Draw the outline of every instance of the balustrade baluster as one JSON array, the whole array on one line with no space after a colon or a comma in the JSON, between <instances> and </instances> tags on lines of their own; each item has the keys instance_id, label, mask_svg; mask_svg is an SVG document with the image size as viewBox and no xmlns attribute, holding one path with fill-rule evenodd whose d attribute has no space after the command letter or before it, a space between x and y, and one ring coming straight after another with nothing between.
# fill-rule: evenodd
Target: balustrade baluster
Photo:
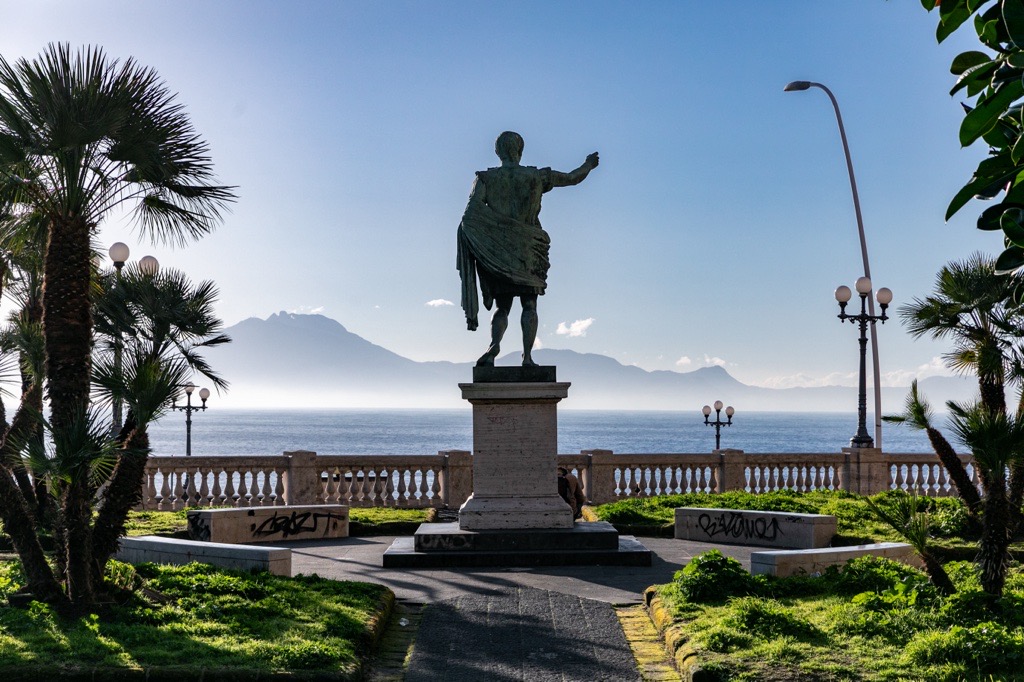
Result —
<instances>
[{"instance_id":1,"label":"balustrade baluster","mask_svg":"<svg viewBox=\"0 0 1024 682\"><path fill-rule=\"evenodd\" d=\"M263 469L261 472L263 477L263 482L260 499L260 506L273 506L271 479L270 474L272 470Z\"/></svg>"},{"instance_id":2,"label":"balustrade baluster","mask_svg":"<svg viewBox=\"0 0 1024 682\"><path fill-rule=\"evenodd\" d=\"M275 469L276 477L276 481L274 489L274 501L275 505L285 506L286 502L284 494L284 481L286 468Z\"/></svg>"},{"instance_id":3,"label":"balustrade baluster","mask_svg":"<svg viewBox=\"0 0 1024 682\"><path fill-rule=\"evenodd\" d=\"M224 491L224 505L237 507L239 497L236 492L234 481L235 471L231 470L226 470L226 479Z\"/></svg>"},{"instance_id":4,"label":"balustrade baluster","mask_svg":"<svg viewBox=\"0 0 1024 682\"><path fill-rule=\"evenodd\" d=\"M395 477L401 470L388 470L386 473L386 479L384 489L384 498L382 502L382 506L395 506L395 496L394 498L395 485L394 481Z\"/></svg>"},{"instance_id":5,"label":"balustrade baluster","mask_svg":"<svg viewBox=\"0 0 1024 682\"><path fill-rule=\"evenodd\" d=\"M443 506L441 495L440 475L441 469L440 467L432 466L429 471L433 473L431 484L431 491L432 495L430 501L430 506L437 507ZM579 479L578 474L576 479Z\"/></svg>"},{"instance_id":6,"label":"balustrade baluster","mask_svg":"<svg viewBox=\"0 0 1024 682\"><path fill-rule=\"evenodd\" d=\"M195 503L196 506L212 506L210 499L210 488L208 478L208 472L205 472L198 468L195 471L200 478L200 482L198 492L198 496Z\"/></svg>"},{"instance_id":7,"label":"balustrade baluster","mask_svg":"<svg viewBox=\"0 0 1024 682\"><path fill-rule=\"evenodd\" d=\"M166 511L172 510L172 504L171 495L172 491L171 487L171 481L168 472L162 469L160 471L162 482L160 496L157 506L157 510Z\"/></svg>"},{"instance_id":8,"label":"balustrade baluster","mask_svg":"<svg viewBox=\"0 0 1024 682\"><path fill-rule=\"evenodd\" d=\"M184 507L182 478L185 472L177 469L173 471L174 479L172 497L172 510L177 511Z\"/></svg>"},{"instance_id":9,"label":"balustrade baluster","mask_svg":"<svg viewBox=\"0 0 1024 682\"><path fill-rule=\"evenodd\" d=\"M397 488L398 496L398 506L406 507L410 505L408 492L409 488L407 482L407 477L411 475L410 470L406 468L399 472L399 479Z\"/></svg>"},{"instance_id":10,"label":"balustrade baluster","mask_svg":"<svg viewBox=\"0 0 1024 682\"><path fill-rule=\"evenodd\" d=\"M158 506L156 483L156 474L157 470L149 470L146 477L145 498L143 504L143 509L150 509Z\"/></svg>"}]
</instances>

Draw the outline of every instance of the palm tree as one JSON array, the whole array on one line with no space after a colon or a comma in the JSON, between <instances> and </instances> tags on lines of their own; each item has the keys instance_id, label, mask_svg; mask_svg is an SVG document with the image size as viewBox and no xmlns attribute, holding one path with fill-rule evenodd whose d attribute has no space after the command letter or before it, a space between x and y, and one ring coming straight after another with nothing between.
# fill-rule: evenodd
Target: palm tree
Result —
<instances>
[{"instance_id":1,"label":"palm tree","mask_svg":"<svg viewBox=\"0 0 1024 682\"><path fill-rule=\"evenodd\" d=\"M912 336L952 340L954 348L944 356L948 365L955 370L975 373L978 378L982 408L993 414L1006 412L1005 387L1008 380L1020 384L1023 377L1019 343L1024 334L1024 300L1024 277L1018 275L996 274L995 260L976 252L966 260L950 262L938 272L934 294L924 299L917 299L900 309L900 314ZM1021 525L1021 505L1024 500L1024 463L1017 461L1011 464L1011 477L1008 490L1012 528ZM1024 414L1024 392L1016 408L1018 415Z\"/></svg>"},{"instance_id":2,"label":"palm tree","mask_svg":"<svg viewBox=\"0 0 1024 682\"><path fill-rule=\"evenodd\" d=\"M1024 459L1024 420L1001 413L992 413L980 403L965 405L949 402L951 426L958 437L971 451L983 485L983 526L977 561L981 570L981 581L983 589L992 595L1001 596L1010 559L1008 549L1010 541L1011 511L1006 470Z\"/></svg>"},{"instance_id":3,"label":"palm tree","mask_svg":"<svg viewBox=\"0 0 1024 682\"><path fill-rule=\"evenodd\" d=\"M76 434L87 420L90 387L93 328L90 302L92 238L98 225L114 208L125 206L132 210L142 232L158 240L177 243L209 233L219 221L221 212L234 197L233 189L215 184L207 144L196 134L181 105L153 71L132 60L109 60L101 49L89 47L73 53L68 44L50 45L38 58L11 63L0 57L0 202L45 220L47 236L43 259L42 317L46 355L45 374L53 431ZM67 593L72 602L89 605L93 600L89 483L84 477L77 477L66 485L59 501L67 551ZM59 448L76 440L62 437L56 439Z\"/></svg>"},{"instance_id":4,"label":"palm tree","mask_svg":"<svg viewBox=\"0 0 1024 682\"><path fill-rule=\"evenodd\" d=\"M1014 346L1022 335L1022 304L1016 297L1024 282L1019 276L996 274L995 260L976 252L966 260L950 262L938 272L934 294L924 299L914 299L912 303L901 308L900 314L911 336L951 340L955 349L943 356L950 367L961 372L974 372L978 377L982 406L994 412L1004 412L1006 407L1004 389L1005 379L1011 366Z\"/></svg>"},{"instance_id":5,"label":"palm tree","mask_svg":"<svg viewBox=\"0 0 1024 682\"><path fill-rule=\"evenodd\" d=\"M118 540L124 533L128 512L139 503L149 449L147 426L165 412L194 370L203 374L219 388L226 388L227 383L211 369L199 350L230 342L230 338L221 332L223 322L213 313L218 292L213 282L205 281L193 285L181 271L166 269L155 275L147 275L135 268L127 268L115 286L114 274L108 272L101 276L102 292L96 303L96 330L101 342L94 367L94 380L101 402L123 396L129 408L125 425L118 439L123 446L108 484L101 494L99 511L94 526L94 569L100 576L107 560L116 550ZM114 362L112 345L119 338L123 345L121 362Z\"/></svg>"}]
</instances>

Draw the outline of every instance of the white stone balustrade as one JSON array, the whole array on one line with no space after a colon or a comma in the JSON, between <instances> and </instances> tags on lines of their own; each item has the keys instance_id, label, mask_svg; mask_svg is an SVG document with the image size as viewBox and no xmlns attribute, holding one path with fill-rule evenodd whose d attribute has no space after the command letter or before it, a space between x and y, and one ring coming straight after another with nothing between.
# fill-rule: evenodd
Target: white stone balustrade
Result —
<instances>
[{"instance_id":1,"label":"white stone balustrade","mask_svg":"<svg viewBox=\"0 0 1024 682\"><path fill-rule=\"evenodd\" d=\"M432 455L323 455L299 450L274 456L167 457L151 455L147 464L141 509L174 510L190 507L252 507L291 504L340 504L352 507L458 508L473 491L472 455L469 451L451 450ZM601 504L629 498L673 494L738 490L757 493L786 489L801 491L844 490L867 495L896 488L931 497L956 495L945 470L934 453L884 453L876 449L843 450L839 453L746 453L740 450L721 450L710 453L621 454L606 450L586 450L577 455L558 454L558 463L577 475L590 502ZM969 455L959 455L976 485L977 475Z\"/></svg>"}]
</instances>

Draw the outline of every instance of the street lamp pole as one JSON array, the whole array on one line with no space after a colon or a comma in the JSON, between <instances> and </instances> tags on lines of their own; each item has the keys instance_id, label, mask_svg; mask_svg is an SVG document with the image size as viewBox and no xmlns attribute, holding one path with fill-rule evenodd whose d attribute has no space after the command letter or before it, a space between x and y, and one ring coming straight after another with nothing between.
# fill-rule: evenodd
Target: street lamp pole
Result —
<instances>
[{"instance_id":1,"label":"street lamp pole","mask_svg":"<svg viewBox=\"0 0 1024 682\"><path fill-rule=\"evenodd\" d=\"M870 279L871 276L860 202L847 138L838 103L830 89L824 85L816 82L802 81L795 81L785 85L784 92L807 90L812 87L819 88L827 94L834 108L845 156L851 187L858 228L865 277ZM873 371L874 395L874 424L875 440L878 448L882 448L881 391L877 332L873 319L870 323ZM868 312L873 318L875 315L874 301L868 298Z\"/></svg>"},{"instance_id":2,"label":"street lamp pole","mask_svg":"<svg viewBox=\"0 0 1024 682\"><path fill-rule=\"evenodd\" d=\"M702 409L705 425L712 426L715 428L716 450L720 450L720 434L722 426L731 426L732 422L732 418L735 413L734 407L730 406L725 408L727 421L723 422L721 419L721 413L723 406L723 402L719 400L714 403L716 415L715 421L708 421L712 410L711 406L705 405Z\"/></svg>"},{"instance_id":3,"label":"street lamp pole","mask_svg":"<svg viewBox=\"0 0 1024 682\"><path fill-rule=\"evenodd\" d=\"M881 308L881 314L877 316L867 311L872 285L869 277L862 277L857 280L855 287L860 298L861 309L859 314L850 315L846 313L846 307L852 296L850 288L844 285L835 289L835 297L841 309L838 317L842 322L849 321L854 324L859 324L860 337L858 413L858 431L849 443L852 448L874 448L874 442L866 428L866 364L867 330L868 324L877 321L884 323L888 318L885 311L892 300L892 292L887 288L880 289L877 293L877 299Z\"/></svg>"},{"instance_id":4,"label":"street lamp pole","mask_svg":"<svg viewBox=\"0 0 1024 682\"><path fill-rule=\"evenodd\" d=\"M192 412L201 410L205 411L207 407L206 403L210 395L209 389L203 388L199 391L199 396L202 402L201 406L194 406L191 402L191 396L196 387L191 382L185 385L184 389L187 401L185 406L172 405L172 410L184 411L186 416L186 456L191 456L191 440Z\"/></svg>"},{"instance_id":5,"label":"street lamp pole","mask_svg":"<svg viewBox=\"0 0 1024 682\"><path fill-rule=\"evenodd\" d=\"M109 249L108 253L116 271L116 285L120 287L122 270L130 254L129 246L121 242L115 242ZM117 437L123 426L122 396L116 395L112 407L112 435ZM122 371L122 355L123 351L120 331L117 329L114 341L114 360L116 376L120 378Z\"/></svg>"},{"instance_id":6,"label":"street lamp pole","mask_svg":"<svg viewBox=\"0 0 1024 682\"><path fill-rule=\"evenodd\" d=\"M122 287L122 271L130 255L130 248L122 242L114 242L107 251L116 271L116 287ZM111 431L112 437L116 438L123 427L123 403L121 395L116 395L113 400L112 409L112 426ZM117 377L121 377L123 370L123 342L120 330L115 323L114 352L114 366ZM139 262L139 268L143 275L148 277L155 276L159 270L159 262L154 256L144 256Z\"/></svg>"}]
</instances>

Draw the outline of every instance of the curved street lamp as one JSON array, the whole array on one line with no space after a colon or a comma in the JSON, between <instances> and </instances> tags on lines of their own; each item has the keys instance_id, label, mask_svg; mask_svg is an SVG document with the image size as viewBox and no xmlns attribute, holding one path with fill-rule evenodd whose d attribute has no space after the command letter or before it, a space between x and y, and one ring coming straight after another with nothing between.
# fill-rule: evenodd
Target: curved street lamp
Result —
<instances>
[{"instance_id":1,"label":"curved street lamp","mask_svg":"<svg viewBox=\"0 0 1024 682\"><path fill-rule=\"evenodd\" d=\"M784 87L784 92L804 91L814 87L823 90L829 98L834 108L844 150L850 181L859 235L865 277L871 278L869 262L860 204L849 147L838 103L832 92L823 84L807 81L793 81ZM882 447L881 395L879 361L877 334L874 321L875 317L874 301L868 297L868 313L874 318L870 323L873 372L874 398L875 443L878 448Z\"/></svg>"}]
</instances>

